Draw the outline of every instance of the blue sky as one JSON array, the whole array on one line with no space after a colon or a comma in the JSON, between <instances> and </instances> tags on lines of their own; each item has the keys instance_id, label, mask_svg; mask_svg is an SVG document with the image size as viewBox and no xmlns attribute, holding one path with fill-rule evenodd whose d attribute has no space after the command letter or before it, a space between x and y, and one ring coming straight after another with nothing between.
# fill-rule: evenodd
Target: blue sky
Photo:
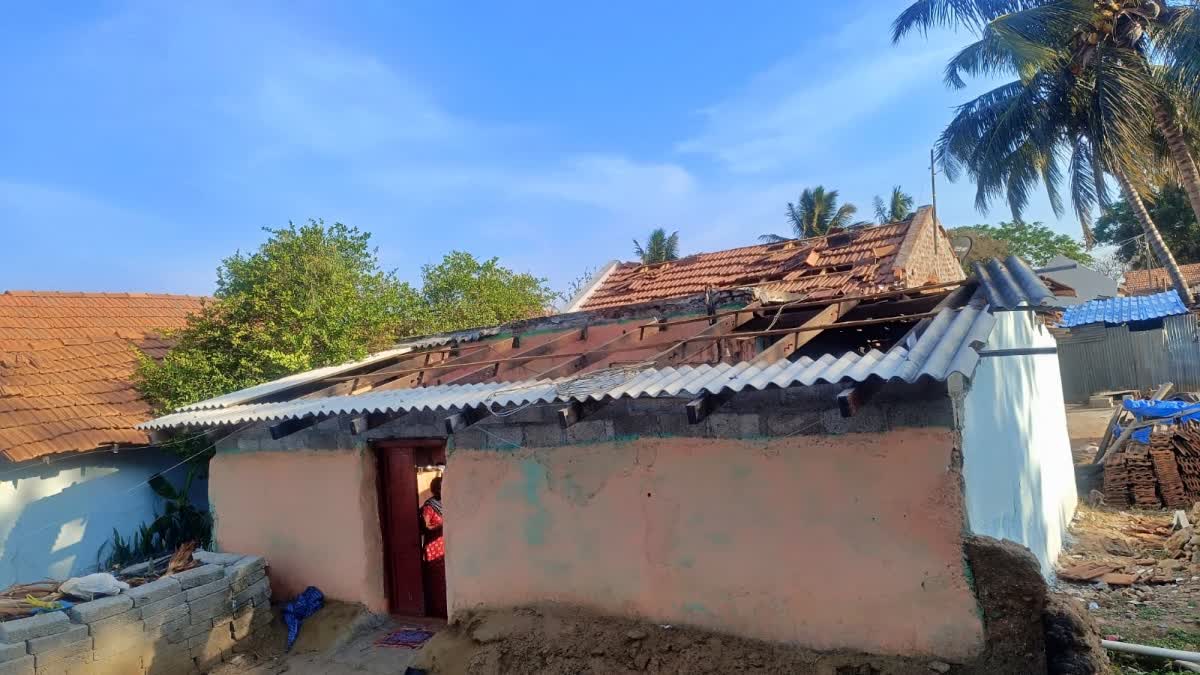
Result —
<instances>
[{"instance_id":1,"label":"blue sky","mask_svg":"<svg viewBox=\"0 0 1200 675\"><path fill-rule=\"evenodd\" d=\"M462 4L425 2L283 3L109 3L12 5L0 29L0 91L0 218L7 249L0 288L210 293L220 258L264 239L260 228L313 218L345 222L373 232L383 264L408 279L452 249L465 250L550 279L559 289L586 268L632 256L631 243L657 225L679 230L684 253L748 244L763 232L786 231L782 209L807 185L836 188L868 218L872 197L900 184L923 204L929 202L928 150L937 134L972 91L946 91L941 82L942 65L969 36L941 33L891 46L887 26L905 2L833 3L577 3L514 2ZM1009 219L1003 204L983 217L974 210L972 185L939 182L939 214L948 226ZM1027 214L1075 236L1078 228L1069 215L1059 224L1041 196Z\"/></svg>"}]
</instances>

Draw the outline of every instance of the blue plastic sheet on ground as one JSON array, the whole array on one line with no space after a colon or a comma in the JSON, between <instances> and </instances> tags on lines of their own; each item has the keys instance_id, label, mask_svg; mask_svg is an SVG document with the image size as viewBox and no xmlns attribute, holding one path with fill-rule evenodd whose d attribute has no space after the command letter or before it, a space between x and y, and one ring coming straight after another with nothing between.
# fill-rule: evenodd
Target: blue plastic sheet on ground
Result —
<instances>
[{"instance_id":1,"label":"blue plastic sheet on ground","mask_svg":"<svg viewBox=\"0 0 1200 675\"><path fill-rule=\"evenodd\" d=\"M287 604L283 612L283 619L287 627L287 650L290 651L296 641L302 622L324 606L324 597L321 591L315 587L310 586L293 600Z\"/></svg>"},{"instance_id":2,"label":"blue plastic sheet on ground","mask_svg":"<svg viewBox=\"0 0 1200 675\"><path fill-rule=\"evenodd\" d=\"M1150 420L1162 419L1164 424L1176 424L1181 420L1200 421L1200 403L1192 403L1180 401L1159 401L1147 399L1125 399L1122 404L1125 409L1134 415L1135 419L1139 422ZM1133 440L1143 443L1149 443L1152 427L1145 427L1134 432L1131 436ZM1118 435L1123 431L1121 425L1114 425L1114 436Z\"/></svg>"}]
</instances>

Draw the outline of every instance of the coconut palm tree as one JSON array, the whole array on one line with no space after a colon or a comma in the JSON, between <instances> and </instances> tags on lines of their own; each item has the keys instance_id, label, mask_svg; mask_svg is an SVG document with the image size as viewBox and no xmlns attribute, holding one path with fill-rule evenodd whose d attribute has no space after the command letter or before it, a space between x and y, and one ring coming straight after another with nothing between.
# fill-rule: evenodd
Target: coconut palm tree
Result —
<instances>
[{"instance_id":1,"label":"coconut palm tree","mask_svg":"<svg viewBox=\"0 0 1200 675\"><path fill-rule=\"evenodd\" d=\"M679 258L678 252L679 238L677 230L668 236L664 228L655 228L647 238L645 248L635 239L635 253L641 260L643 264L652 264L675 260Z\"/></svg>"},{"instance_id":2,"label":"coconut palm tree","mask_svg":"<svg viewBox=\"0 0 1200 675\"><path fill-rule=\"evenodd\" d=\"M1186 79L1173 64L1187 60L1188 36L1195 15L1166 5L1160 0L1127 0L1123 2L1068 0L922 0L909 7L893 24L894 41L910 31L941 25L961 25L978 32L979 40L962 50L946 67L946 82L953 87L965 86L961 75L987 75L1009 72L1021 77L961 107L939 141L937 152L950 178L963 166L977 182L977 206L984 210L992 199L1005 196L1017 217L1038 181L1046 185L1056 212L1063 210L1057 188L1064 175L1058 157L1067 157L1072 199L1089 244L1091 209L1107 202L1104 175L1112 174L1141 222L1152 247L1185 301L1192 301L1179 269L1140 200L1160 172L1155 155L1155 136L1163 138L1177 177L1193 199L1193 207L1200 216L1200 179L1178 119L1195 109L1195 98L1187 99ZM1162 66L1151 63L1152 35L1163 34Z\"/></svg>"},{"instance_id":3,"label":"coconut palm tree","mask_svg":"<svg viewBox=\"0 0 1200 675\"><path fill-rule=\"evenodd\" d=\"M901 187L898 185L893 188L889 201L885 203L883 199L877 195L874 199L874 208L877 221L881 224L901 221L908 217L912 212L914 204L914 197L902 191Z\"/></svg>"},{"instance_id":4,"label":"coconut palm tree","mask_svg":"<svg viewBox=\"0 0 1200 675\"><path fill-rule=\"evenodd\" d=\"M838 190L826 191L823 185L803 190L797 202L787 204L786 215L794 234L790 237L774 234L763 234L758 239L765 243L783 241L793 238L800 239L826 235L831 229L847 227L856 224L851 219L858 210L852 203L838 205Z\"/></svg>"}]
</instances>

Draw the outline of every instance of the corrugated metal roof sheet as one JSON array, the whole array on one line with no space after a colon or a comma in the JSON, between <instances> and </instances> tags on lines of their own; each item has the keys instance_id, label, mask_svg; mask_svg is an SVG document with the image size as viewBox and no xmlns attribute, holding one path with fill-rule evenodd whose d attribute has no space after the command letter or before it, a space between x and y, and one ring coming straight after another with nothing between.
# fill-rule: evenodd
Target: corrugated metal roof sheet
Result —
<instances>
[{"instance_id":1,"label":"corrugated metal roof sheet","mask_svg":"<svg viewBox=\"0 0 1200 675\"><path fill-rule=\"evenodd\" d=\"M364 394L179 412L145 423L142 428L206 427L253 422L361 413L460 409L484 405L501 407L538 403L666 396L693 396L708 392L755 390L846 381L862 382L871 379L912 383L924 379L944 381L954 373L970 378L979 362L979 353L996 321L984 306L970 305L959 309L945 309L925 325L919 335L884 352L873 350L865 354L824 355L814 360L805 356L795 361L783 359L762 368L750 362L629 371L622 382L594 373L550 380L453 385L369 392ZM589 390L583 382L596 382L597 387Z\"/></svg>"},{"instance_id":2,"label":"corrugated metal roof sheet","mask_svg":"<svg viewBox=\"0 0 1200 675\"><path fill-rule=\"evenodd\" d=\"M1122 297L1091 301L1068 308L1064 314L1059 326L1070 327L1096 323L1103 323L1109 325L1120 325L1125 323L1150 320L1171 316L1187 314L1188 310L1175 290L1144 296Z\"/></svg>"},{"instance_id":3,"label":"corrugated metal roof sheet","mask_svg":"<svg viewBox=\"0 0 1200 675\"><path fill-rule=\"evenodd\" d=\"M1054 302L1054 296L1028 265L1016 256L1009 256L1003 261L996 259L973 263L974 277L978 279L989 303L994 308L1012 309L1022 305L1037 306L1048 306Z\"/></svg>"}]
</instances>

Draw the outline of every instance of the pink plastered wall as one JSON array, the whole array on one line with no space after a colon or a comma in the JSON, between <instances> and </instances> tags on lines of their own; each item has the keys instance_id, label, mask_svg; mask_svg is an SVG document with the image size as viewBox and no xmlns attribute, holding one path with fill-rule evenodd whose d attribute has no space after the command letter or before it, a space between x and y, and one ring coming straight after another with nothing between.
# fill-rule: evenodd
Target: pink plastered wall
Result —
<instances>
[{"instance_id":1,"label":"pink plastered wall","mask_svg":"<svg viewBox=\"0 0 1200 675\"><path fill-rule=\"evenodd\" d=\"M289 599L310 585L318 587L328 598L365 604L372 611L385 612L387 608L382 569L382 537L379 523L375 463L371 453L348 450L231 453L218 453L210 463L209 495L216 518L216 540L221 549L265 556L269 563L275 599Z\"/></svg>"},{"instance_id":2,"label":"pink plastered wall","mask_svg":"<svg viewBox=\"0 0 1200 675\"><path fill-rule=\"evenodd\" d=\"M448 578L451 610L558 602L665 623L685 623L752 638L791 643L820 650L844 649L884 654L929 655L952 660L969 658L981 649L983 638L977 604L965 575L961 537L964 525L960 477L950 466L954 437L949 430L905 429L885 433L752 441L669 438L509 452L460 450L451 453L445 482Z\"/></svg>"}]
</instances>

